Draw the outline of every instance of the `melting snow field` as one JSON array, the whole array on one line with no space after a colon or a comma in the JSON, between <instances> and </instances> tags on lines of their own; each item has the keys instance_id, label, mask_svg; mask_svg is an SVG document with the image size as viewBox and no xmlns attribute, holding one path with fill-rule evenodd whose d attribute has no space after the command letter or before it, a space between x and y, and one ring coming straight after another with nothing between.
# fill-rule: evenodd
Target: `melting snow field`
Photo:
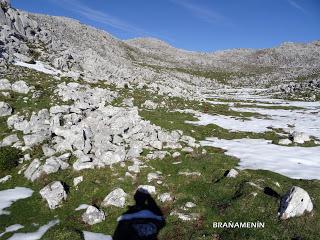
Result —
<instances>
[{"instance_id":1,"label":"melting snow field","mask_svg":"<svg viewBox=\"0 0 320 240\"><path fill-rule=\"evenodd\" d=\"M44 65L42 62L36 61L36 63L35 64L31 64L19 61L17 61L13 64L15 65L24 67L36 70L37 71L52 75L57 75L61 73L61 71L53 68L49 66Z\"/></svg>"},{"instance_id":2,"label":"melting snow field","mask_svg":"<svg viewBox=\"0 0 320 240\"><path fill-rule=\"evenodd\" d=\"M320 179L320 147L290 147L275 145L269 141L262 139L242 139L228 140L213 138L208 138L200 143L204 146L209 146L221 148L227 150L226 154L240 159L239 168L242 169L261 169L273 171L292 178L300 179Z\"/></svg>"},{"instance_id":3,"label":"melting snow field","mask_svg":"<svg viewBox=\"0 0 320 240\"><path fill-rule=\"evenodd\" d=\"M238 112L250 112L262 115L258 117L251 117L244 119L238 117L221 115L212 115L206 114L192 110L177 110L193 114L199 121L187 121L187 123L197 125L206 125L213 124L233 132L246 132L261 133L275 129L283 129L288 134L294 131L301 132L320 140L320 102L310 102L288 101L260 96L253 96L249 94L245 94L243 98L236 94L234 99L243 101L234 103L228 95L229 102L213 101L206 101L212 104L224 104L228 105L230 110ZM209 135L206 141L202 141L202 145L221 148L226 150L226 154L240 159L239 167L243 169L261 169L268 170L279 173L292 178L301 179L320 179L320 147L284 146L273 144L269 141L264 139L237 139L229 140L213 138ZM298 107L302 109L282 109L280 107ZM249 107L236 107L235 103L239 103L243 106ZM271 109L273 105L281 109ZM214 97L207 96L212 100Z\"/></svg>"},{"instance_id":4,"label":"melting snow field","mask_svg":"<svg viewBox=\"0 0 320 240\"><path fill-rule=\"evenodd\" d=\"M83 231L84 237L85 240L112 240L112 237L108 235L105 235L100 233L96 233L85 231Z\"/></svg>"},{"instance_id":5,"label":"melting snow field","mask_svg":"<svg viewBox=\"0 0 320 240\"><path fill-rule=\"evenodd\" d=\"M0 238L1 237L5 234L7 233L14 232L22 228L24 228L24 226L19 224L15 224L7 227L6 228L4 232L0 234Z\"/></svg>"},{"instance_id":6,"label":"melting snow field","mask_svg":"<svg viewBox=\"0 0 320 240\"><path fill-rule=\"evenodd\" d=\"M305 133L320 139L320 106L315 107L308 107L307 109L299 110L268 109L260 108L238 108L232 107L231 110L239 112L249 112L261 114L267 116L267 118L261 118L251 117L247 120L230 116L218 115L211 115L198 112L191 110L185 110L185 112L193 113L198 120L199 121L187 121L187 123L198 125L204 125L214 124L225 129L233 131L239 131L261 133L268 131L272 128L288 129L292 125L291 130Z\"/></svg>"},{"instance_id":7,"label":"melting snow field","mask_svg":"<svg viewBox=\"0 0 320 240\"><path fill-rule=\"evenodd\" d=\"M10 214L10 212L4 210L4 209L9 207L15 202L20 199L24 199L29 197L32 196L33 192L33 190L27 188L21 187L16 187L13 189L9 189L1 191L0 192L0 215L6 214Z\"/></svg>"},{"instance_id":8,"label":"melting snow field","mask_svg":"<svg viewBox=\"0 0 320 240\"><path fill-rule=\"evenodd\" d=\"M11 237L7 240L36 240L41 239L42 236L52 227L59 223L59 220L54 220L52 221L51 221L47 224L40 227L37 231L30 233L16 233Z\"/></svg>"}]
</instances>

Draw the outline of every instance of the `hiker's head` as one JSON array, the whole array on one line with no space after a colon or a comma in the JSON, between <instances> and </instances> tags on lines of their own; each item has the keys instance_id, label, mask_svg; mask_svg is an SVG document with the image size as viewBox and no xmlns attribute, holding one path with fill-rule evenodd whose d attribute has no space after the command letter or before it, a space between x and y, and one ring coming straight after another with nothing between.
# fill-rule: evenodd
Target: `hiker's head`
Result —
<instances>
[{"instance_id":1,"label":"hiker's head","mask_svg":"<svg viewBox=\"0 0 320 240\"><path fill-rule=\"evenodd\" d=\"M145 204L146 200L151 197L150 196L149 192L144 189L140 188L138 190L137 188L136 194L135 192L134 198L136 202L137 205L141 205Z\"/></svg>"}]
</instances>

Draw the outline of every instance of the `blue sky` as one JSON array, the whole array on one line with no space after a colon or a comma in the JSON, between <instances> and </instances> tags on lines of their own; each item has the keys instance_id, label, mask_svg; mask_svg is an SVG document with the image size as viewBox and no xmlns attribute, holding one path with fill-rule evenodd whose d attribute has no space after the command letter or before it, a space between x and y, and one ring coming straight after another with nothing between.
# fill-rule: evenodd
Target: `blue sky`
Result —
<instances>
[{"instance_id":1,"label":"blue sky","mask_svg":"<svg viewBox=\"0 0 320 240\"><path fill-rule=\"evenodd\" d=\"M320 0L12 0L12 5L17 8L33 12L55 15L66 16L77 19L82 22L104 30L121 39L150 36L161 39L176 47L189 50L206 51L234 48L265 48L275 46L285 41L306 42L320 39Z\"/></svg>"}]
</instances>

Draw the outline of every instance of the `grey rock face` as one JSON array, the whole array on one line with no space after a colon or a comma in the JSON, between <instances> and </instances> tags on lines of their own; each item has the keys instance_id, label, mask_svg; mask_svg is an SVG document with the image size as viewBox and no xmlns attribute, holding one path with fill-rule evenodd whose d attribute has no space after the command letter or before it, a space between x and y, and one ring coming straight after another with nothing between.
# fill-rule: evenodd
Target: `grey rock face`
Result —
<instances>
[{"instance_id":1,"label":"grey rock face","mask_svg":"<svg viewBox=\"0 0 320 240\"><path fill-rule=\"evenodd\" d=\"M0 102L0 117L7 116L11 115L13 110L9 104L4 102Z\"/></svg>"},{"instance_id":2,"label":"grey rock face","mask_svg":"<svg viewBox=\"0 0 320 240\"><path fill-rule=\"evenodd\" d=\"M61 201L66 200L67 196L67 195L63 186L60 181L56 181L47 185L47 186L40 190L40 194L47 202L50 209L54 209L58 207L63 202Z\"/></svg>"},{"instance_id":3,"label":"grey rock face","mask_svg":"<svg viewBox=\"0 0 320 240\"><path fill-rule=\"evenodd\" d=\"M299 187L295 186L293 186L282 198L281 200L279 209L278 214L280 218L284 220L293 217L297 217L302 215L307 212L311 212L313 209L313 204L308 193L303 189Z\"/></svg>"},{"instance_id":4,"label":"grey rock face","mask_svg":"<svg viewBox=\"0 0 320 240\"><path fill-rule=\"evenodd\" d=\"M83 222L88 223L86 224L93 225L99 223L105 220L105 216L104 212L100 210L93 206L89 206L86 211L82 216L82 218Z\"/></svg>"},{"instance_id":5,"label":"grey rock face","mask_svg":"<svg viewBox=\"0 0 320 240\"><path fill-rule=\"evenodd\" d=\"M102 206L106 207L111 205L114 206L123 208L125 204L127 194L120 188L116 188L106 196L102 203Z\"/></svg>"}]
</instances>

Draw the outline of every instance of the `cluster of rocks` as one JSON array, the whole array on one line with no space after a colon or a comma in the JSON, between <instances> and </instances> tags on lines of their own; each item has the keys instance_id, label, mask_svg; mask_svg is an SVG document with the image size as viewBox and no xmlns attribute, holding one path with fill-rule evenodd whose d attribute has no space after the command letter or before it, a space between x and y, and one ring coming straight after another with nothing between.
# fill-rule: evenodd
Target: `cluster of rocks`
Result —
<instances>
[{"instance_id":1,"label":"cluster of rocks","mask_svg":"<svg viewBox=\"0 0 320 240\"><path fill-rule=\"evenodd\" d=\"M288 137L289 138L281 139L280 139L278 143L281 145L289 145L294 143L299 144L304 144L306 142L311 141L311 140L310 136L304 133L295 131L291 133L290 133Z\"/></svg>"},{"instance_id":2,"label":"cluster of rocks","mask_svg":"<svg viewBox=\"0 0 320 240\"><path fill-rule=\"evenodd\" d=\"M23 133L23 144L18 141L16 134L4 139L7 145L16 142L15 146L25 150L32 148L37 145L42 144L43 157L39 159L34 159L25 171L25 176L32 181L40 177L43 173L50 174L69 167L68 159L72 153L77 159L73 164L73 169L77 170L90 169L108 166L128 160L134 161L134 165L130 168L135 172L139 172L140 164L137 160L145 148L151 151L146 157L150 159L161 159L171 154L165 149L180 149L187 152L192 152L194 147L200 146L192 137L183 135L182 131L165 131L149 122L144 120L139 116L137 107L124 107L104 106L109 103L118 95L108 90L99 88L93 88L75 83L58 85L57 94L65 101L72 101L73 105L61 105L53 106L49 109L43 109L38 112L33 112L30 118L16 114L11 116L6 120L9 128ZM48 144L42 143L49 140Z\"/></svg>"},{"instance_id":3,"label":"cluster of rocks","mask_svg":"<svg viewBox=\"0 0 320 240\"><path fill-rule=\"evenodd\" d=\"M320 95L320 79L314 79L312 80L296 82L291 82L288 84L283 84L279 86L276 87L276 90L279 90L283 96L288 97L301 98L301 97L306 100L318 100Z\"/></svg>"}]
</instances>

